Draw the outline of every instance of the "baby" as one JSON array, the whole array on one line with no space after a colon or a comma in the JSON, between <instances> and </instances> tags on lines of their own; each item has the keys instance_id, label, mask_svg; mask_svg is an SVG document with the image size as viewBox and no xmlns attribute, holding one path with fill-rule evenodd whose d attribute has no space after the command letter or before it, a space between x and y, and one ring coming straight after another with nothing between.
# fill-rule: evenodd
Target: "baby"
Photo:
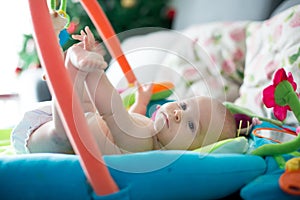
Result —
<instances>
[{"instance_id":1,"label":"baby","mask_svg":"<svg viewBox=\"0 0 300 200\"><path fill-rule=\"evenodd\" d=\"M171 102L164 104L156 111L154 120L145 117L146 108L151 96L151 85L147 87L143 87L139 85L135 103L128 112L124 106L120 95L107 78L104 71L107 65L101 55L92 33L87 26L81 34L72 37L81 41L74 45L67 50L65 61L66 66L83 107L90 130L94 137L103 155L112 154L117 154L138 152L161 149L170 150L192 150L222 140L236 137L236 123L234 118L230 112L226 109L222 103L217 100L206 97L196 97L176 102ZM24 115L24 119L16 126L12 134L12 143L16 150L21 153L47 152L68 153L73 153L73 151L55 107L55 98L53 98L52 112L49 105L27 113Z\"/></svg>"}]
</instances>

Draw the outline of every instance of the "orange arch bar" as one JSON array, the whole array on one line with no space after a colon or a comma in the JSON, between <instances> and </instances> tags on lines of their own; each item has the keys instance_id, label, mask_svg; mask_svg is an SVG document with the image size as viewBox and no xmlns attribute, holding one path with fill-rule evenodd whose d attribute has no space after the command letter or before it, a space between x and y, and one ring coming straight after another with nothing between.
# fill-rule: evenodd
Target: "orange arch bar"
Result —
<instances>
[{"instance_id":1,"label":"orange arch bar","mask_svg":"<svg viewBox=\"0 0 300 200\"><path fill-rule=\"evenodd\" d=\"M65 68L63 58L60 52L60 48L52 25L46 0L28 0L31 13L34 30L34 36L37 44L37 48L42 65L45 69L48 77L50 90L57 100L58 104L58 111L61 117L71 143L76 153L80 155L80 162L82 167L96 194L101 195L107 195L118 191L118 187L112 178L102 158L102 155L93 139L88 127L88 126L77 96L73 91L72 83Z\"/></svg>"},{"instance_id":2,"label":"orange arch bar","mask_svg":"<svg viewBox=\"0 0 300 200\"><path fill-rule=\"evenodd\" d=\"M81 0L81 2L86 11L93 22L97 30L107 47L110 53L118 62L129 84L132 84L137 80L121 48L120 42L119 41L110 23L102 9L96 0Z\"/></svg>"}]
</instances>

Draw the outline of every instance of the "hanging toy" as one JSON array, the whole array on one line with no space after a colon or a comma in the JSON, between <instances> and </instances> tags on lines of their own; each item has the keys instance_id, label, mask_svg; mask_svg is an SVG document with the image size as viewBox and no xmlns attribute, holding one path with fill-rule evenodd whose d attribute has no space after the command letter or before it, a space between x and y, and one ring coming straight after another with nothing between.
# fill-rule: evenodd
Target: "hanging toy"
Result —
<instances>
[{"instance_id":1,"label":"hanging toy","mask_svg":"<svg viewBox=\"0 0 300 200\"><path fill-rule=\"evenodd\" d=\"M56 33L59 37L59 42L62 47L67 41L68 41L70 36L67 30L67 29L69 26L70 22L70 18L66 11L67 1L68 0L61 0L60 5L58 10L56 9L57 5L56 4L56 0L50 0L51 16L53 22L54 29Z\"/></svg>"}]
</instances>

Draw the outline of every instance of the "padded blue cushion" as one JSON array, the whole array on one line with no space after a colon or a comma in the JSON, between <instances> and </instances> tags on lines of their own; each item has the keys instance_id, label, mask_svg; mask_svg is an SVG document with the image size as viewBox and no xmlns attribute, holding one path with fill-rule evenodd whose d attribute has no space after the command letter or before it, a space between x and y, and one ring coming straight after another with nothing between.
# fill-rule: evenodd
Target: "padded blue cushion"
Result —
<instances>
[{"instance_id":1,"label":"padded blue cushion","mask_svg":"<svg viewBox=\"0 0 300 200\"><path fill-rule=\"evenodd\" d=\"M300 199L300 197L296 196L290 195L282 191L280 187L278 182L280 177L285 170L279 168L278 164L272 156L267 156L265 159L267 167L265 175L260 176L253 181L248 184L242 189L240 194L243 199L250 200L255 199L259 200L260 199L264 200L269 199ZM263 138L256 137L255 135L251 134L252 140L253 138L255 148L259 147L265 144L275 143L270 140ZM267 122L263 122L263 123L254 127L254 128L274 128L281 129L281 128L273 124ZM283 156L284 160L288 160L293 157L287 154ZM296 129L293 127L285 126L292 130Z\"/></svg>"},{"instance_id":2,"label":"padded blue cushion","mask_svg":"<svg viewBox=\"0 0 300 200\"><path fill-rule=\"evenodd\" d=\"M121 192L111 195L100 197L93 193L80 167L77 156L52 154L36 154L17 156L8 156L0 159L0 190L1 198L8 199L92 199L139 199L189 199L193 198L202 199L212 199L221 198L231 194L237 191L245 185L264 173L266 166L264 161L261 157L248 155L236 154L212 154L202 155L196 152L176 151L152 151L148 152L124 155L104 156L104 159L108 166L112 176L121 189Z\"/></svg>"},{"instance_id":3,"label":"padded blue cushion","mask_svg":"<svg viewBox=\"0 0 300 200\"><path fill-rule=\"evenodd\" d=\"M279 185L278 181L284 170L278 168L278 166L275 160L271 157L266 157L266 161L268 168L265 175L260 176L253 181L246 185L241 191L241 197L246 200L248 199L250 200L254 199L261 200L275 199L294 200L298 199L299 200L300 198L299 196L290 195L282 191Z\"/></svg>"}]
</instances>

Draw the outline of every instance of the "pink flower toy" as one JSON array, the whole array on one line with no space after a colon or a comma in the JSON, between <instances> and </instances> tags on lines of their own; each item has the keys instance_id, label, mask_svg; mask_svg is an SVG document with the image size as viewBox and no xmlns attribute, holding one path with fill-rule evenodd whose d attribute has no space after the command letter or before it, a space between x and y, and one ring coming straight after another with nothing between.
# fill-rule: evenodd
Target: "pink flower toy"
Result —
<instances>
[{"instance_id":1,"label":"pink flower toy","mask_svg":"<svg viewBox=\"0 0 300 200\"><path fill-rule=\"evenodd\" d=\"M277 70L274 76L273 85L266 87L263 91L263 101L266 107L273 108L273 112L276 118L282 121L286 118L287 112L288 110L292 111L299 122L300 122L300 106L299 95L295 92L297 88L297 85L294 81L293 77L291 73L286 74L285 70L282 68ZM285 167L286 171L282 174L279 180L279 184L282 190L291 194L296 195L300 195L300 157L294 157L286 162ZM295 130L298 135L294 140L288 142L275 144L266 144L258 148L252 152L252 154L262 156L271 156L278 157L284 154L293 153L298 156L300 152L296 152L300 149L300 126Z\"/></svg>"},{"instance_id":2,"label":"pink flower toy","mask_svg":"<svg viewBox=\"0 0 300 200\"><path fill-rule=\"evenodd\" d=\"M268 108L273 107L274 114L279 120L283 121L286 117L287 111L292 110L299 123L300 121L300 103L298 95L295 91L297 87L296 83L294 82L292 74L290 72L287 76L285 71L282 67L281 69L277 70L274 77L273 81L273 85L271 85L264 89L263 94L263 101ZM252 154L263 156L273 156L280 155L297 151L300 147L300 134L295 139L289 142L278 144L267 144L260 147L253 151Z\"/></svg>"},{"instance_id":3,"label":"pink flower toy","mask_svg":"<svg viewBox=\"0 0 300 200\"><path fill-rule=\"evenodd\" d=\"M287 111L292 109L298 121L300 122L300 106L298 96L296 92L295 91L297 88L297 84L294 82L293 77L291 73L286 74L285 70L281 67L275 74L273 81L273 85L271 85L264 89L263 94L263 101L265 105L269 108L273 107L273 111L276 118L282 121L286 118L287 112Z\"/></svg>"}]
</instances>

